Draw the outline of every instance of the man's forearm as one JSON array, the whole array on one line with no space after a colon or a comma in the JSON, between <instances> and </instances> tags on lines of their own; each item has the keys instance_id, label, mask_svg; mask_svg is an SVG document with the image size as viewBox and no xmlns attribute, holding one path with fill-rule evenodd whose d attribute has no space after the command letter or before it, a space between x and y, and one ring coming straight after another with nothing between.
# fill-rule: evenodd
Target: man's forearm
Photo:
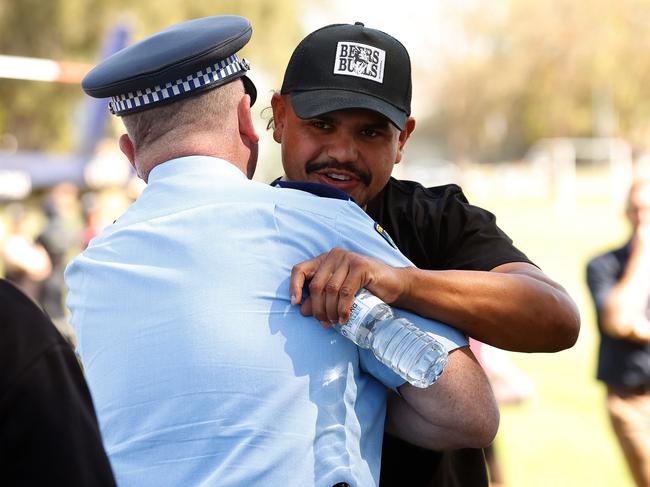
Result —
<instances>
[{"instance_id":1,"label":"man's forearm","mask_svg":"<svg viewBox=\"0 0 650 487\"><path fill-rule=\"evenodd\" d=\"M579 313L575 304L564 289L530 264L514 263L497 267L492 272L470 271L428 271L412 267L400 269L407 284L403 293L392 304L449 324L482 342L504 349L525 352L549 352L558 351L572 346L577 339L580 323Z\"/></svg>"},{"instance_id":2,"label":"man's forearm","mask_svg":"<svg viewBox=\"0 0 650 487\"><path fill-rule=\"evenodd\" d=\"M314 316L325 324L335 320L347 321L355 292L361 287L365 287L385 302L448 324L483 342L502 349L525 352L552 352L571 347L577 339L580 325L578 308L564 289L531 264L519 262L501 265L490 271L424 270L413 267L393 267L372 258L340 249L333 250L293 266L291 280L292 303L300 303L303 284L311 278L309 286L311 298L301 308L304 314Z\"/></svg>"}]
</instances>

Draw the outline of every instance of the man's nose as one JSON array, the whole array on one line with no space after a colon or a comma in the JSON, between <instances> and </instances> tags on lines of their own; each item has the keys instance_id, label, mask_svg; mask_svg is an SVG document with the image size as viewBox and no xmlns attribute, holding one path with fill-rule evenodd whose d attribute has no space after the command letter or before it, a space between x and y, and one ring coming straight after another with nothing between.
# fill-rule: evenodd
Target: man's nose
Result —
<instances>
[{"instance_id":1,"label":"man's nose","mask_svg":"<svg viewBox=\"0 0 650 487\"><path fill-rule=\"evenodd\" d=\"M338 134L330 140L327 147L327 153L328 157L341 163L350 162L355 162L358 157L358 148L354 137L346 134Z\"/></svg>"}]
</instances>

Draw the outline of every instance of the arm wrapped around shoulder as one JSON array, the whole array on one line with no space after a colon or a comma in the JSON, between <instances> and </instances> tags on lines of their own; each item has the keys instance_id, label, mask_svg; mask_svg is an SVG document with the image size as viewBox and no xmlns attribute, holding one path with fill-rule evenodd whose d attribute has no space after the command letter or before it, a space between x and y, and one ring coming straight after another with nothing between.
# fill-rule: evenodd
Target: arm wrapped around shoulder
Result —
<instances>
[{"instance_id":1,"label":"arm wrapped around shoulder","mask_svg":"<svg viewBox=\"0 0 650 487\"><path fill-rule=\"evenodd\" d=\"M425 448L438 450L464 448L484 448L494 441L499 425L499 409L484 371L468 347L463 347L450 352L448 365L439 380L426 389L419 389L406 383L398 388L400 395L392 393L389 398L386 421L386 431L406 441Z\"/></svg>"}]
</instances>

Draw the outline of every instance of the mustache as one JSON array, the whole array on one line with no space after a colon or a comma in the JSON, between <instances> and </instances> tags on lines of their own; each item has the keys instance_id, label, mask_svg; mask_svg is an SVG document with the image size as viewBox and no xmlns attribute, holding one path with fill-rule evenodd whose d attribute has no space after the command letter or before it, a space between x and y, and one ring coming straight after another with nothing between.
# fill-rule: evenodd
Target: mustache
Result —
<instances>
[{"instance_id":1,"label":"mustache","mask_svg":"<svg viewBox=\"0 0 650 487\"><path fill-rule=\"evenodd\" d=\"M362 170L349 163L343 163L336 161L316 162L310 161L305 165L306 174L310 174L325 169L334 169L349 172L355 175L364 185L368 186L372 179L372 175L368 172Z\"/></svg>"}]
</instances>

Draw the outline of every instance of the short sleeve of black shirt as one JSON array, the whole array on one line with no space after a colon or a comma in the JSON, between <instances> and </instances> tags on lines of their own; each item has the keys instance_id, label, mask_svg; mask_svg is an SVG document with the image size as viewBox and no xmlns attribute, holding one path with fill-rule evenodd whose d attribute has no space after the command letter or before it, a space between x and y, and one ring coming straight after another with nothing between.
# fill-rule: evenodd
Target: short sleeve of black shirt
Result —
<instances>
[{"instance_id":1,"label":"short sleeve of black shirt","mask_svg":"<svg viewBox=\"0 0 650 487\"><path fill-rule=\"evenodd\" d=\"M367 211L391 236L401 251L420 268L432 270L454 269L463 270L490 270L499 265L511 262L532 262L514 246L511 239L497 226L495 216L490 212L470 204L459 186L453 184L427 188L417 183L392 178L379 195L368 204Z\"/></svg>"}]
</instances>

